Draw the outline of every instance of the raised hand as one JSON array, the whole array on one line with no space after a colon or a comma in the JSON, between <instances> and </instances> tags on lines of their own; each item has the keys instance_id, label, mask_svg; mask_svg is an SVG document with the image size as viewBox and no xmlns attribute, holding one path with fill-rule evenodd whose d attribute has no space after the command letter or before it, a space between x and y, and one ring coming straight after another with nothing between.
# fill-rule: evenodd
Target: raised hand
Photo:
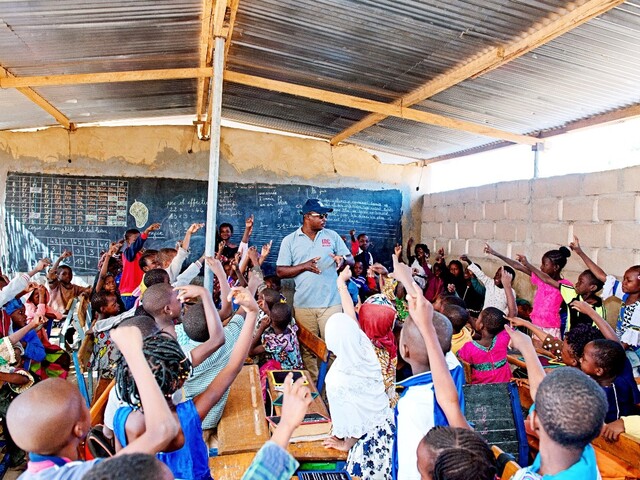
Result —
<instances>
[{"instance_id":1,"label":"raised hand","mask_svg":"<svg viewBox=\"0 0 640 480\"><path fill-rule=\"evenodd\" d=\"M178 299L183 303L188 300L203 296L209 294L207 290L200 286L194 285L186 285L173 288L178 292Z\"/></svg>"},{"instance_id":2,"label":"raised hand","mask_svg":"<svg viewBox=\"0 0 640 480\"><path fill-rule=\"evenodd\" d=\"M245 228L248 230L252 230L254 225L254 216L252 213L245 221Z\"/></svg>"},{"instance_id":3,"label":"raised hand","mask_svg":"<svg viewBox=\"0 0 640 480\"><path fill-rule=\"evenodd\" d=\"M334 261L336 265L336 269L338 269L343 265L344 261L344 256L332 254L330 254L331 257Z\"/></svg>"},{"instance_id":4,"label":"raised hand","mask_svg":"<svg viewBox=\"0 0 640 480\"><path fill-rule=\"evenodd\" d=\"M274 240L270 240L269 242L263 245L261 251L260 255L262 258L266 258L269 254L271 250L273 241Z\"/></svg>"},{"instance_id":5,"label":"raised hand","mask_svg":"<svg viewBox=\"0 0 640 480\"><path fill-rule=\"evenodd\" d=\"M230 292L228 298L229 302L230 301L234 300L236 304L244 308L245 311L250 312L259 312L259 307L254 297L248 289L243 287L233 287Z\"/></svg>"},{"instance_id":6,"label":"raised hand","mask_svg":"<svg viewBox=\"0 0 640 480\"><path fill-rule=\"evenodd\" d=\"M143 341L142 334L139 328L132 326L120 326L110 331L110 337L116 344L119 350L125 355L130 351L141 351L143 346Z\"/></svg>"},{"instance_id":7,"label":"raised hand","mask_svg":"<svg viewBox=\"0 0 640 480\"><path fill-rule=\"evenodd\" d=\"M528 348L533 348L531 337L530 337L524 333L514 329L509 325L505 325L505 330L511 338L511 345L517 350L521 352ZM509 321L513 321L512 317Z\"/></svg>"},{"instance_id":8,"label":"raised hand","mask_svg":"<svg viewBox=\"0 0 640 480\"><path fill-rule=\"evenodd\" d=\"M582 251L582 249L578 237L574 235L573 240L569 245L569 246L573 252L574 251L577 253L581 253Z\"/></svg>"},{"instance_id":9,"label":"raised hand","mask_svg":"<svg viewBox=\"0 0 640 480\"><path fill-rule=\"evenodd\" d=\"M72 252L68 250L65 250L61 253L60 258L60 259L64 259L68 258L72 256Z\"/></svg>"},{"instance_id":10,"label":"raised hand","mask_svg":"<svg viewBox=\"0 0 640 480\"><path fill-rule=\"evenodd\" d=\"M513 275L504 268L501 268L501 279L503 287L509 286L512 284L513 276Z\"/></svg>"},{"instance_id":11,"label":"raised hand","mask_svg":"<svg viewBox=\"0 0 640 480\"><path fill-rule=\"evenodd\" d=\"M346 284L352 277L352 273L350 268L345 268L340 272L338 276L338 280L341 281Z\"/></svg>"},{"instance_id":12,"label":"raised hand","mask_svg":"<svg viewBox=\"0 0 640 480\"><path fill-rule=\"evenodd\" d=\"M187 233L191 234L195 233L199 230L204 227L205 224L203 223L194 223L187 229Z\"/></svg>"},{"instance_id":13,"label":"raised hand","mask_svg":"<svg viewBox=\"0 0 640 480\"><path fill-rule=\"evenodd\" d=\"M412 273L412 269L407 265L399 262L398 258L395 254L392 256L393 262L393 271L390 276L398 281L404 285L407 294L412 295L418 295L420 289L417 285L413 280ZM417 287L418 291L413 290Z\"/></svg>"},{"instance_id":14,"label":"raised hand","mask_svg":"<svg viewBox=\"0 0 640 480\"><path fill-rule=\"evenodd\" d=\"M484 247L484 252L491 255L495 255L496 253L496 252L487 242Z\"/></svg>"},{"instance_id":15,"label":"raised hand","mask_svg":"<svg viewBox=\"0 0 640 480\"><path fill-rule=\"evenodd\" d=\"M459 257L461 261L465 262L469 264L473 263L472 262L469 258L468 255L464 254Z\"/></svg>"},{"instance_id":16,"label":"raised hand","mask_svg":"<svg viewBox=\"0 0 640 480\"><path fill-rule=\"evenodd\" d=\"M36 263L35 271L41 271L45 269L46 267L50 266L52 262L49 258L44 258L40 260L39 260L37 264Z\"/></svg>"},{"instance_id":17,"label":"raised hand","mask_svg":"<svg viewBox=\"0 0 640 480\"><path fill-rule=\"evenodd\" d=\"M401 257L402 253L402 245L398 244L396 244L394 248L394 254L399 258Z\"/></svg>"},{"instance_id":18,"label":"raised hand","mask_svg":"<svg viewBox=\"0 0 640 480\"><path fill-rule=\"evenodd\" d=\"M525 266L529 265L529 262L526 256L522 254L516 254L516 260L520 263ZM504 272L504 269L503 270Z\"/></svg>"},{"instance_id":19,"label":"raised hand","mask_svg":"<svg viewBox=\"0 0 640 480\"><path fill-rule=\"evenodd\" d=\"M159 230L161 228L161 224L159 223L155 223L150 225L145 229L145 233L150 233L150 232Z\"/></svg>"}]
</instances>

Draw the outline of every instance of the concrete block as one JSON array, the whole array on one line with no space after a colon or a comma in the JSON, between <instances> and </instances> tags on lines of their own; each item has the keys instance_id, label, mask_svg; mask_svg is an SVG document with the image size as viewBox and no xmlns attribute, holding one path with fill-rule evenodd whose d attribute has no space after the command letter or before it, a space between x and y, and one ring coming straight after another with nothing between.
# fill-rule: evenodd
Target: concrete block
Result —
<instances>
[{"instance_id":1,"label":"concrete block","mask_svg":"<svg viewBox=\"0 0 640 480\"><path fill-rule=\"evenodd\" d=\"M613 222L611 225L611 246L618 248L638 248L640 235L640 223L632 222Z\"/></svg>"},{"instance_id":2,"label":"concrete block","mask_svg":"<svg viewBox=\"0 0 640 480\"><path fill-rule=\"evenodd\" d=\"M549 198L567 196L575 196L580 194L581 175L566 175L562 176L539 179L534 180L532 186L532 197L537 199L540 198Z\"/></svg>"},{"instance_id":3,"label":"concrete block","mask_svg":"<svg viewBox=\"0 0 640 480\"><path fill-rule=\"evenodd\" d=\"M455 222L464 219L464 206L461 202L456 204L452 204L447 207L447 220Z\"/></svg>"},{"instance_id":4,"label":"concrete block","mask_svg":"<svg viewBox=\"0 0 640 480\"><path fill-rule=\"evenodd\" d=\"M475 260L477 259L486 258L486 254L484 252L484 247L486 242L484 240L476 239L469 239L467 243L467 252L470 257Z\"/></svg>"},{"instance_id":5,"label":"concrete block","mask_svg":"<svg viewBox=\"0 0 640 480\"><path fill-rule=\"evenodd\" d=\"M474 222L464 221L460 221L462 222L457 222L457 234L458 232L457 238L462 239L470 239L474 238L475 234Z\"/></svg>"},{"instance_id":6,"label":"concrete block","mask_svg":"<svg viewBox=\"0 0 640 480\"><path fill-rule=\"evenodd\" d=\"M501 222L496 222L495 227L495 231L494 238L501 241L512 242L517 240L517 232L518 228L516 223L503 221Z\"/></svg>"},{"instance_id":7,"label":"concrete block","mask_svg":"<svg viewBox=\"0 0 640 480\"><path fill-rule=\"evenodd\" d=\"M466 252L466 247L467 241L463 239L458 239L454 240L451 240L450 245L450 254L447 260L458 259L460 255L465 254Z\"/></svg>"},{"instance_id":8,"label":"concrete block","mask_svg":"<svg viewBox=\"0 0 640 480\"><path fill-rule=\"evenodd\" d=\"M615 248L611 249L603 248L598 251L598 265L606 272L619 278L623 277L625 271L630 267L640 263L640 254L635 250L629 249Z\"/></svg>"},{"instance_id":9,"label":"concrete block","mask_svg":"<svg viewBox=\"0 0 640 480\"><path fill-rule=\"evenodd\" d=\"M435 221L442 222L444 222L448 221L449 217L449 210L447 206L436 206L435 209Z\"/></svg>"},{"instance_id":10,"label":"concrete block","mask_svg":"<svg viewBox=\"0 0 640 480\"><path fill-rule=\"evenodd\" d=\"M543 198L539 199L532 199L532 219L534 223L543 222L554 222L559 220L558 207L558 200L554 198Z\"/></svg>"},{"instance_id":11,"label":"concrete block","mask_svg":"<svg viewBox=\"0 0 640 480\"><path fill-rule=\"evenodd\" d=\"M563 198L562 217L562 221L592 221L596 219L596 196L579 196L577 197L567 197Z\"/></svg>"},{"instance_id":12,"label":"concrete block","mask_svg":"<svg viewBox=\"0 0 640 480\"><path fill-rule=\"evenodd\" d=\"M436 208L431 206L428 206L424 205L422 211L422 221L425 222L432 222L436 220Z\"/></svg>"},{"instance_id":13,"label":"concrete block","mask_svg":"<svg viewBox=\"0 0 640 480\"><path fill-rule=\"evenodd\" d=\"M583 177L582 188L582 195L591 195L613 193L620 191L619 184L620 170L612 170L610 171L600 172L587 174Z\"/></svg>"},{"instance_id":14,"label":"concrete block","mask_svg":"<svg viewBox=\"0 0 640 480\"><path fill-rule=\"evenodd\" d=\"M433 250L432 251L432 256L435 257L437 250L441 248L444 248L445 254L448 254L449 244L449 238L441 237L440 236L435 238L435 245Z\"/></svg>"},{"instance_id":15,"label":"concrete block","mask_svg":"<svg viewBox=\"0 0 640 480\"><path fill-rule=\"evenodd\" d=\"M440 235L445 238L452 239L456 238L456 226L455 222L444 222L442 223L441 224L441 230Z\"/></svg>"},{"instance_id":16,"label":"concrete block","mask_svg":"<svg viewBox=\"0 0 640 480\"><path fill-rule=\"evenodd\" d=\"M480 202L473 202L464 204L465 219L473 221L482 220L484 219L484 205Z\"/></svg>"},{"instance_id":17,"label":"concrete block","mask_svg":"<svg viewBox=\"0 0 640 480\"><path fill-rule=\"evenodd\" d=\"M521 200L528 199L530 194L529 180L518 180L520 181L502 182L497 184L497 200Z\"/></svg>"},{"instance_id":18,"label":"concrete block","mask_svg":"<svg viewBox=\"0 0 640 480\"><path fill-rule=\"evenodd\" d=\"M477 187L472 187L470 188L466 188L458 190L454 192L449 193L455 193L457 201L461 203L465 203L474 202L477 200Z\"/></svg>"},{"instance_id":19,"label":"concrete block","mask_svg":"<svg viewBox=\"0 0 640 480\"><path fill-rule=\"evenodd\" d=\"M485 221L476 222L475 229L475 238L483 240L492 240L494 237L494 222Z\"/></svg>"},{"instance_id":20,"label":"concrete block","mask_svg":"<svg viewBox=\"0 0 640 480\"><path fill-rule=\"evenodd\" d=\"M510 242L507 246L506 255L510 258L515 258L516 254L521 254L526 255L528 251L525 242Z\"/></svg>"},{"instance_id":21,"label":"concrete block","mask_svg":"<svg viewBox=\"0 0 640 480\"><path fill-rule=\"evenodd\" d=\"M527 250L526 254L530 262L535 266L540 267L541 261L544 254L548 251L558 249L560 245L552 243L540 243L534 242L531 248ZM520 252L514 252L514 258L516 253Z\"/></svg>"},{"instance_id":22,"label":"concrete block","mask_svg":"<svg viewBox=\"0 0 640 480\"><path fill-rule=\"evenodd\" d=\"M477 201L495 201L497 196L497 189L496 184L491 184L477 187Z\"/></svg>"},{"instance_id":23,"label":"concrete block","mask_svg":"<svg viewBox=\"0 0 640 480\"><path fill-rule=\"evenodd\" d=\"M573 224L573 235L579 238L581 246L585 247L602 248L610 246L611 242L611 225L603 223L581 223L577 222Z\"/></svg>"},{"instance_id":24,"label":"concrete block","mask_svg":"<svg viewBox=\"0 0 640 480\"><path fill-rule=\"evenodd\" d=\"M539 243L550 243L560 245L567 245L569 237L569 229L567 224L555 223L538 223L532 231L532 240L534 244Z\"/></svg>"},{"instance_id":25,"label":"concrete block","mask_svg":"<svg viewBox=\"0 0 640 480\"><path fill-rule=\"evenodd\" d=\"M430 197L431 205L436 206L442 206L446 205L445 200L446 200L445 193L446 192L439 192L437 193L431 194Z\"/></svg>"},{"instance_id":26,"label":"concrete block","mask_svg":"<svg viewBox=\"0 0 640 480\"><path fill-rule=\"evenodd\" d=\"M623 185L623 191L628 192L640 192L640 166L634 166L622 170L621 174Z\"/></svg>"},{"instance_id":27,"label":"concrete block","mask_svg":"<svg viewBox=\"0 0 640 480\"><path fill-rule=\"evenodd\" d=\"M640 220L640 195L627 193L612 195L603 195L598 198L597 213L598 220L603 221L609 220L626 221L633 221Z\"/></svg>"},{"instance_id":28,"label":"concrete block","mask_svg":"<svg viewBox=\"0 0 640 480\"><path fill-rule=\"evenodd\" d=\"M506 202L506 218L510 220L525 220L529 218L529 205L528 201L524 200L511 200Z\"/></svg>"},{"instance_id":29,"label":"concrete block","mask_svg":"<svg viewBox=\"0 0 640 480\"><path fill-rule=\"evenodd\" d=\"M439 222L422 222L421 237L432 238L441 235L442 224Z\"/></svg>"},{"instance_id":30,"label":"concrete block","mask_svg":"<svg viewBox=\"0 0 640 480\"><path fill-rule=\"evenodd\" d=\"M506 206L504 201L497 202L486 202L484 206L485 212L485 219L490 220L502 220L506 218Z\"/></svg>"}]
</instances>

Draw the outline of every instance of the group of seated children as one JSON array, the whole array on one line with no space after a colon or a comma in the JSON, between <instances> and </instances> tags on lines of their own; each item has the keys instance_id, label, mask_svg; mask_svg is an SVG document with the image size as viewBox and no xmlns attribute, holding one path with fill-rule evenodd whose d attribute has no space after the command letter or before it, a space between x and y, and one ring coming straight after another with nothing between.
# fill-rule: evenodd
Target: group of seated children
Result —
<instances>
[{"instance_id":1,"label":"group of seated children","mask_svg":"<svg viewBox=\"0 0 640 480\"><path fill-rule=\"evenodd\" d=\"M339 271L337 282L343 313L333 314L326 323L325 342L334 357L326 377L326 396L332 422L332 433L323 443L325 448L347 452L346 471L362 479L495 479L499 469L490 446L465 420L463 388L466 368L470 383L508 382L512 377L507 352L517 349L526 364L530 391L535 404L527 419L528 432L539 438L539 452L533 464L520 470L513 478L600 478L591 441L600 434L612 441L622 432L639 434L640 394L635 379L640 363L640 265L629 268L621 282L607 274L584 253L577 238L569 246L545 252L539 269L519 254L514 261L486 246L486 252L506 262L490 278L466 254L446 265L443 249L432 266L427 245L408 243L408 263L403 263L401 246L395 249L392 272L373 260L368 235L350 231L355 266ZM48 272L49 287L28 284L31 276L49 266L45 259L33 270L12 280L1 276L0 296L3 306L3 337L0 343L0 411L7 426L16 463L22 449L30 457L24 479L182 478L210 480L209 451L202 430L215 428L220 420L233 382L248 357L260 365L263 383L268 370L304 370L298 337L300 329L275 277L264 277L261 267L272 246L249 247L254 217L248 218L241 245L231 243L233 226L221 224L217 254L183 268L192 236L204 225L191 224L177 248L144 250L145 241L160 224L153 224L144 231L129 230L103 254L93 289L73 285L71 268L60 263L71 254L64 252ZM104 414L103 438L113 442L113 457L80 462L78 449L91 429L87 407L77 387L65 379L71 362L68 352L50 339L52 321L58 321L67 313L75 297L90 293L93 318L81 350L81 362L90 362L103 380L98 391L115 379ZM286 378L281 424L256 456L242 479L290 479L299 463L285 450L313 397L303 382ZM536 291L529 319L519 318L518 300L512 285L517 271L530 276ZM574 286L561 276L572 249L587 265ZM611 295L623 300L615 330L607 323L603 301ZM563 364L546 376L534 346L542 347ZM204 267L211 270L215 279L214 293L190 283ZM533 338L516 329L528 329Z\"/></svg>"}]
</instances>

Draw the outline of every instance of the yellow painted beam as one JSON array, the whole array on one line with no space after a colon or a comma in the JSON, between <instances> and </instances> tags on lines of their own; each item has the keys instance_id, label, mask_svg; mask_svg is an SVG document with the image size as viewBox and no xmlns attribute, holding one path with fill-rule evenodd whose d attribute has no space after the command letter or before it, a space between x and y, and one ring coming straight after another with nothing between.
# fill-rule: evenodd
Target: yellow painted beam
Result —
<instances>
[{"instance_id":1,"label":"yellow painted beam","mask_svg":"<svg viewBox=\"0 0 640 480\"><path fill-rule=\"evenodd\" d=\"M465 80L477 77L503 65L523 55L623 3L625 0L590 0L581 4L575 3L567 6L568 13L561 15L556 14L536 24L519 39L505 46L490 49L475 58L469 59L453 69L438 76L391 103L395 105L411 106L435 95ZM340 132L331 139L330 143L334 145L359 132L384 120L388 116L380 114L371 114Z\"/></svg>"}]
</instances>

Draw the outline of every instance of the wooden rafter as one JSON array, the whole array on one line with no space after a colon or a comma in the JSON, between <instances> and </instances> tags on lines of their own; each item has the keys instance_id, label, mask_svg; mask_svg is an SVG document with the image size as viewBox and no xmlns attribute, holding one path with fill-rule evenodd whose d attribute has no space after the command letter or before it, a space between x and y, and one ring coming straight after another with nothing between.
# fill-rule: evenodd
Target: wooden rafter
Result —
<instances>
[{"instance_id":1,"label":"wooden rafter","mask_svg":"<svg viewBox=\"0 0 640 480\"><path fill-rule=\"evenodd\" d=\"M367 111L433 125L464 131L475 134L496 138L510 142L533 145L541 141L537 138L504 131L483 125L408 108L399 105L395 105L309 87L233 72L226 70L224 76L225 81L298 96L351 108Z\"/></svg>"},{"instance_id":2,"label":"wooden rafter","mask_svg":"<svg viewBox=\"0 0 640 480\"><path fill-rule=\"evenodd\" d=\"M20 77L0 78L0 88L15 88L40 87L58 85L71 85L105 83L112 83L142 81L200 78L212 75L209 68L178 68L176 69L166 69L112 72L74 74Z\"/></svg>"},{"instance_id":3,"label":"wooden rafter","mask_svg":"<svg viewBox=\"0 0 640 480\"><path fill-rule=\"evenodd\" d=\"M214 15L214 0L203 0L203 14L200 38L199 67L203 68L210 67L211 63L211 54L213 34L212 24ZM197 122L201 122L208 103L208 94L210 81L210 77L203 77L198 80L197 85L197 99L196 103L197 107L196 113L197 117Z\"/></svg>"},{"instance_id":4,"label":"wooden rafter","mask_svg":"<svg viewBox=\"0 0 640 480\"><path fill-rule=\"evenodd\" d=\"M65 128L69 130L75 130L74 124L70 121L68 117L66 116L52 105L43 97L37 93L32 88L26 87L21 87L16 89L30 100L56 119L55 120ZM15 76L3 67L0 66L0 85L7 79L17 78Z\"/></svg>"},{"instance_id":5,"label":"wooden rafter","mask_svg":"<svg viewBox=\"0 0 640 480\"><path fill-rule=\"evenodd\" d=\"M544 131L536 136L541 139L546 139L571 132L629 119L636 117L640 117L640 104L635 104L630 106L597 115L584 119L569 122L561 127ZM426 165L438 162L495 150L512 145L512 143L506 142L497 142L491 144L465 150L461 152L448 154L430 158L423 160L424 165Z\"/></svg>"},{"instance_id":6,"label":"wooden rafter","mask_svg":"<svg viewBox=\"0 0 640 480\"><path fill-rule=\"evenodd\" d=\"M512 133L486 126L400 106L294 84L228 71L224 71L224 80L236 83L279 92L352 108L415 121L469 132L515 143L534 144L541 140L536 138ZM79 84L106 83L193 78L202 78L211 75L209 68L183 68L181 69L149 70L138 71L57 75L0 79L0 88L20 88L36 86L71 85Z\"/></svg>"},{"instance_id":7,"label":"wooden rafter","mask_svg":"<svg viewBox=\"0 0 640 480\"><path fill-rule=\"evenodd\" d=\"M621 4L625 0L589 0L582 4L575 3L566 9L574 8L564 15L542 21L530 29L530 33L510 44L496 48L491 48L484 53L437 77L394 101L393 105L411 106L435 95L465 80L477 77L503 65L521 56ZM384 120L388 116L381 114L370 114L333 137L330 143L334 145L359 132Z\"/></svg>"}]
</instances>

